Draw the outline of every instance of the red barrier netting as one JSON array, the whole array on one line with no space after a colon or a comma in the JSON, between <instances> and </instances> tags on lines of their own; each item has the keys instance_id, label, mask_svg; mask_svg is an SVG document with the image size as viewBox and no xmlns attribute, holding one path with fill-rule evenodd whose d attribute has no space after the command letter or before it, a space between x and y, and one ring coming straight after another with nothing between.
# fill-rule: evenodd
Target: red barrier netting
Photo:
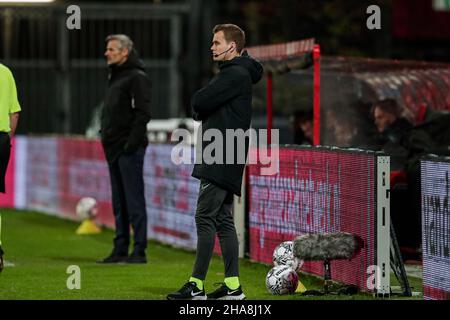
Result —
<instances>
[{"instance_id":1,"label":"red barrier netting","mask_svg":"<svg viewBox=\"0 0 450 320\"><path fill-rule=\"evenodd\" d=\"M263 176L260 171L261 165L249 165L249 225L250 259L265 263L272 263L272 255L274 248L282 242L291 240L300 235L311 233L347 232L360 236L366 245L352 261L332 261L332 279L346 283L355 285L367 291L368 266L376 265L376 205L375 201L376 183L376 155L370 152L333 150L322 148L299 148L289 147L280 149L279 160L279 174L272 176ZM323 262L305 262L302 271L323 276Z\"/></svg>"}]
</instances>

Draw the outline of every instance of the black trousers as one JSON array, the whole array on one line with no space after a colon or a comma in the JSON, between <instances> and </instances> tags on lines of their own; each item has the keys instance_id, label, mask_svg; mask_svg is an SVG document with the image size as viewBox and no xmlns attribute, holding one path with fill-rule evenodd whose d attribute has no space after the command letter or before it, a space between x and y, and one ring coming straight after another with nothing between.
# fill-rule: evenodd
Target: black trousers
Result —
<instances>
[{"instance_id":1,"label":"black trousers","mask_svg":"<svg viewBox=\"0 0 450 320\"><path fill-rule=\"evenodd\" d=\"M143 168L145 148L139 148L135 153L121 155L117 160L112 163L108 163L111 183L113 209L115 217L115 224L116 232L114 240L114 253L118 255L127 255L130 242L130 223L134 233L134 249L133 253L143 255L147 246L147 218L144 191Z\"/></svg>"},{"instance_id":2,"label":"black trousers","mask_svg":"<svg viewBox=\"0 0 450 320\"><path fill-rule=\"evenodd\" d=\"M0 191L1 193L5 193L5 178L8 164L10 156L10 149L11 147L10 138L8 133L0 132Z\"/></svg>"},{"instance_id":3,"label":"black trousers","mask_svg":"<svg viewBox=\"0 0 450 320\"><path fill-rule=\"evenodd\" d=\"M205 180L201 180L200 186L200 190L195 218L198 238L197 243L196 261L193 270L192 276L199 279L205 280L214 247L216 233L219 239L224 262L225 277L230 277L239 276L238 269L239 247L232 210L233 200L233 194Z\"/></svg>"}]
</instances>

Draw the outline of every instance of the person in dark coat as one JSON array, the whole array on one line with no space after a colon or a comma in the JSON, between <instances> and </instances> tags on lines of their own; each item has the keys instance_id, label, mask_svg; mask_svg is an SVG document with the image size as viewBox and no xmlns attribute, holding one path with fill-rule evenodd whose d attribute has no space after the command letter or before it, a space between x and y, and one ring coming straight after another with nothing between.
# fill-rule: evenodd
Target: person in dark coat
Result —
<instances>
[{"instance_id":1,"label":"person in dark coat","mask_svg":"<svg viewBox=\"0 0 450 320\"><path fill-rule=\"evenodd\" d=\"M412 129L412 125L405 119L401 117L399 109L396 100L392 99L385 99L375 102L372 108L372 113L377 131L375 138L375 146L390 156L390 167L392 172L405 172L405 168L409 152L407 144L408 138ZM412 242L413 239L417 239L416 233L420 224L420 213L418 216L414 207L411 207L411 190L410 186L406 189L401 183L393 184L391 180L391 194L390 198L391 210L391 220L392 228L395 232L397 241L403 252L405 246Z\"/></svg>"},{"instance_id":2,"label":"person in dark coat","mask_svg":"<svg viewBox=\"0 0 450 320\"><path fill-rule=\"evenodd\" d=\"M401 117L397 103L394 99L385 99L376 102L372 108L373 119L378 132L375 136L375 144L382 150L391 157L391 168L394 170L404 170L405 163L408 153L406 146L406 140L413 126L406 119Z\"/></svg>"},{"instance_id":3,"label":"person in dark coat","mask_svg":"<svg viewBox=\"0 0 450 320\"><path fill-rule=\"evenodd\" d=\"M421 252L420 248L422 239L422 210L421 169L421 161L423 157L430 154L449 157L450 153L450 113L447 111L434 111L428 108L425 121L412 129L407 140L407 146L409 151L408 158L406 162L406 171L408 186L408 191L406 205L407 209L411 214L408 215L408 230L406 231L407 237L404 237L403 241L400 245L404 244L404 247L417 248L416 258ZM403 218L402 222L407 221ZM406 204L402 203L403 207Z\"/></svg>"},{"instance_id":4,"label":"person in dark coat","mask_svg":"<svg viewBox=\"0 0 450 320\"><path fill-rule=\"evenodd\" d=\"M183 299L204 299L241 300L245 298L239 281L238 262L238 255L239 249L232 211L233 195L240 196L244 168L246 164L238 161L237 154L248 156L248 140L242 148L237 148L234 143L234 139L226 140L226 132L230 129L235 132L239 130L247 131L250 127L251 118L252 84L256 84L262 77L263 69L260 63L253 59L243 50L245 43L245 33L238 26L230 24L216 25L213 31L213 39L211 49L214 61L219 62L219 72L208 85L195 93L191 102L194 119L202 121L202 143L196 145L205 152L214 141L209 141L204 137L208 131L220 132L225 143L221 146L222 159L212 163L206 159L201 163L195 165L192 175L200 180L200 189L195 217L198 237L196 259L191 278L181 289L168 295L168 300ZM225 277L224 282L217 290L206 296L203 282L206 276L213 251L216 233L218 235L225 266ZM235 156L233 161L227 161L227 154L232 146Z\"/></svg>"},{"instance_id":5,"label":"person in dark coat","mask_svg":"<svg viewBox=\"0 0 450 320\"><path fill-rule=\"evenodd\" d=\"M144 69L143 63L139 59L137 53L133 47L133 43L127 35L111 35L106 38L107 47L105 54L110 71L107 91L101 115L101 141L108 164L111 182L113 208L115 219L115 230L114 247L112 253L99 263L117 263L121 262L134 263L146 263L147 229L147 218L144 194L143 167L145 150L148 144L146 125L150 120L150 105L151 85L150 80ZM134 232L134 251L128 256L130 240L130 223Z\"/></svg>"},{"instance_id":6,"label":"person in dark coat","mask_svg":"<svg viewBox=\"0 0 450 320\"><path fill-rule=\"evenodd\" d=\"M303 145L313 145L314 136L313 127L314 129L313 122L313 111L295 111L292 117L292 126L294 133L294 144Z\"/></svg>"}]
</instances>

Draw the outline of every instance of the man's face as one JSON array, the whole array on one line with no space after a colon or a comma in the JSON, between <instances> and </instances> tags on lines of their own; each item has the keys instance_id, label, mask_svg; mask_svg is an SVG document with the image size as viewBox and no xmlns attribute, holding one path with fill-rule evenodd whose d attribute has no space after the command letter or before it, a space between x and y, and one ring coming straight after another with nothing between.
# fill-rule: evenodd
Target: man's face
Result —
<instances>
[{"instance_id":1,"label":"man's face","mask_svg":"<svg viewBox=\"0 0 450 320\"><path fill-rule=\"evenodd\" d=\"M352 141L354 137L358 134L358 130L356 127L352 127L351 125L343 123L340 123L340 124L334 127L334 137L337 145L341 147L354 147L354 145L352 145Z\"/></svg>"},{"instance_id":2,"label":"man's face","mask_svg":"<svg viewBox=\"0 0 450 320\"><path fill-rule=\"evenodd\" d=\"M122 49L120 48L120 44L118 40L109 40L107 44L105 54L104 54L107 59L107 64L110 65L116 64L119 65L123 64L127 59L128 57L128 49Z\"/></svg>"},{"instance_id":3,"label":"man's face","mask_svg":"<svg viewBox=\"0 0 450 320\"><path fill-rule=\"evenodd\" d=\"M311 141L313 141L313 122L311 121L305 121L300 123L300 127L304 134L306 138L307 138Z\"/></svg>"},{"instance_id":4,"label":"man's face","mask_svg":"<svg viewBox=\"0 0 450 320\"><path fill-rule=\"evenodd\" d=\"M384 132L389 126L389 125L393 123L396 119L395 115L392 114L384 111L380 108L379 107L375 107L374 112L374 121L377 128L378 132Z\"/></svg>"},{"instance_id":5,"label":"man's face","mask_svg":"<svg viewBox=\"0 0 450 320\"><path fill-rule=\"evenodd\" d=\"M212 42L211 51L213 56L213 60L216 61L220 61L229 60L232 55L234 52L234 50L231 50L225 53L224 52L230 49L232 45L232 43L227 43L223 31L219 31L214 34L214 36ZM218 57L214 56L216 55L220 55Z\"/></svg>"}]
</instances>

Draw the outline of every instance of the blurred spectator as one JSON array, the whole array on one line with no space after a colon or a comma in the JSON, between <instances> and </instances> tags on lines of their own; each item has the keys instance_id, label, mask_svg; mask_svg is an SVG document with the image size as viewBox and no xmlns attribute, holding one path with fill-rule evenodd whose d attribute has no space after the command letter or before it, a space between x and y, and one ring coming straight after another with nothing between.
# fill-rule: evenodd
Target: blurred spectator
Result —
<instances>
[{"instance_id":1,"label":"blurred spectator","mask_svg":"<svg viewBox=\"0 0 450 320\"><path fill-rule=\"evenodd\" d=\"M408 121L401 117L397 102L393 99L386 99L375 102L372 106L371 113L376 129L374 136L375 149L381 150L390 156L390 162L391 170L397 174L401 175L404 173L408 155L408 149L406 145L412 126ZM420 216L412 206L411 201L411 189L401 183L397 182L396 184L391 184L391 222L395 231L398 243L402 250L404 256L408 257L405 253L405 248L417 248L418 231L420 228L419 220Z\"/></svg>"},{"instance_id":2,"label":"blurred spectator","mask_svg":"<svg viewBox=\"0 0 450 320\"><path fill-rule=\"evenodd\" d=\"M373 105L372 112L375 124L379 133L378 138L378 142L382 145L390 141L390 142L399 143L404 134L412 128L412 125L405 119L400 116L400 112L397 103L394 99L385 99L377 102Z\"/></svg>"},{"instance_id":3,"label":"blurred spectator","mask_svg":"<svg viewBox=\"0 0 450 320\"><path fill-rule=\"evenodd\" d=\"M353 148L365 146L365 137L362 131L361 117L357 113L351 106L345 106L339 103L322 111L322 117L324 126L321 132L323 139L327 145L331 145L346 148Z\"/></svg>"},{"instance_id":4,"label":"blurred spectator","mask_svg":"<svg viewBox=\"0 0 450 320\"><path fill-rule=\"evenodd\" d=\"M408 151L406 147L406 141L412 128L412 126L406 119L402 118L396 100L392 99L384 99L374 103L371 111L377 131L375 138L375 144L382 150L391 157L391 169L396 170L403 170L408 155Z\"/></svg>"},{"instance_id":5,"label":"blurred spectator","mask_svg":"<svg viewBox=\"0 0 450 320\"><path fill-rule=\"evenodd\" d=\"M407 202L409 206L408 223L408 237L405 241L407 246L418 248L421 243L421 170L420 166L421 158L428 154L433 154L443 156L450 156L450 112L434 111L428 109L425 116L425 121L421 124L414 127L409 136L407 141L407 145L409 153L406 165L406 170L408 186Z\"/></svg>"},{"instance_id":6,"label":"blurred spectator","mask_svg":"<svg viewBox=\"0 0 450 320\"><path fill-rule=\"evenodd\" d=\"M313 145L313 115L312 111L296 111L293 116L292 120L292 124L294 133L294 143L300 145Z\"/></svg>"},{"instance_id":7,"label":"blurred spectator","mask_svg":"<svg viewBox=\"0 0 450 320\"><path fill-rule=\"evenodd\" d=\"M416 163L418 163L423 155L432 154L446 156L450 156L450 115L449 111L434 111L427 109L424 118L424 122L414 127L411 132L407 140L407 144L409 153L407 170Z\"/></svg>"}]
</instances>

